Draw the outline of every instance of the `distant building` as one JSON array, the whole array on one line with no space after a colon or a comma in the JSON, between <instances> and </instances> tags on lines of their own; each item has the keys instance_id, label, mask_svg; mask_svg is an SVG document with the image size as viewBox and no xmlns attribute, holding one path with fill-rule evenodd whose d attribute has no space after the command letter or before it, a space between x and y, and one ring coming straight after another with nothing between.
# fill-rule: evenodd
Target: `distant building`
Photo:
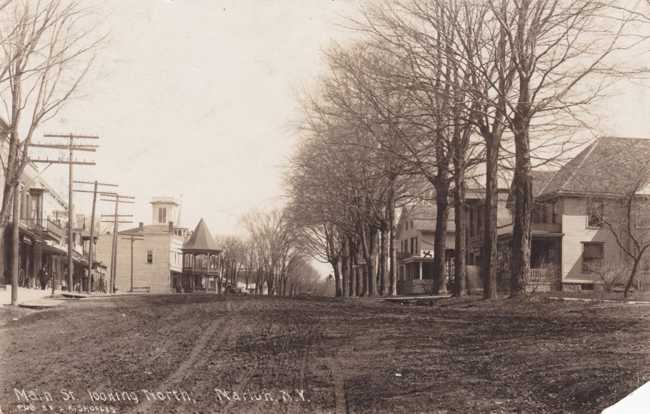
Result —
<instances>
[{"instance_id":1,"label":"distant building","mask_svg":"<svg viewBox=\"0 0 650 414\"><path fill-rule=\"evenodd\" d=\"M57 192L48 183L33 164L28 164L20 177L19 244L19 285L25 287L44 287L51 288L52 279L57 289L67 285L67 212L61 217L57 217L56 212L60 210L66 211L68 205ZM73 245L74 284L79 284L81 280L86 263L81 256L81 243ZM5 257L5 269L0 269L0 284L10 284L10 255L11 249L7 248L3 253ZM0 152L6 152L5 141L0 139ZM0 187L4 186L4 176L0 169ZM10 242L10 235L8 231L5 235L7 247Z\"/></svg>"},{"instance_id":2,"label":"distant building","mask_svg":"<svg viewBox=\"0 0 650 414\"><path fill-rule=\"evenodd\" d=\"M412 206L406 207L402 210L397 226L397 255L399 260L397 290L399 294L414 294L433 293L433 263L436 220L436 205L426 201L422 201ZM447 225L447 233L445 243L445 268L447 273L453 277L454 237L455 224L453 220L453 208L450 212L450 218Z\"/></svg>"},{"instance_id":3,"label":"distant building","mask_svg":"<svg viewBox=\"0 0 650 414\"><path fill-rule=\"evenodd\" d=\"M152 224L141 223L136 227L118 232L116 279L115 286L118 292L127 292L133 289L137 291L148 291L154 293L168 293L174 290L174 281L182 272L182 245L189 235L188 229L176 225L174 221L178 219L180 204L170 197L158 197L151 200L152 212ZM112 240L113 236L111 232L104 232L100 237L97 244L97 259L108 266L107 272L110 276Z\"/></svg>"},{"instance_id":4,"label":"distant building","mask_svg":"<svg viewBox=\"0 0 650 414\"><path fill-rule=\"evenodd\" d=\"M197 225L190 238L183 244L182 249L183 256L182 265L182 275L174 279L174 286L178 292L190 292L200 290L206 291L211 290L216 290L220 292L220 286L216 286L219 280L220 272L221 249L219 249L204 220L202 218Z\"/></svg>"}]
</instances>

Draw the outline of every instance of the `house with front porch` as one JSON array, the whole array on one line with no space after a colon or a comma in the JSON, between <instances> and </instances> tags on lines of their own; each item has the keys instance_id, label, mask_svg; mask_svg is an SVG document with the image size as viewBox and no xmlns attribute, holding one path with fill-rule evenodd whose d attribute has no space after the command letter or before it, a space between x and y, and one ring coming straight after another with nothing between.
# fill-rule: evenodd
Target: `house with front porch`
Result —
<instances>
[{"instance_id":1,"label":"house with front porch","mask_svg":"<svg viewBox=\"0 0 650 414\"><path fill-rule=\"evenodd\" d=\"M634 193L637 185L650 177L650 139L637 138L602 137L597 139L557 171L533 171L533 190L534 202L532 214L531 249L531 271L527 285L528 291L571 290L594 290L614 281L608 279L618 277L620 284L628 272L630 261L616 241L615 231L620 237L625 231L616 231L629 220L634 228L638 227L637 217L628 217L623 201L630 193ZM507 290L510 276L510 246L512 231L511 196L499 198L499 211L498 240L499 244L498 283L500 289ZM647 286L650 273L650 259L642 262L637 287ZM480 252L482 241L480 236L468 239L474 254ZM641 192L647 190L646 185L635 196L640 199L649 197Z\"/></svg>"},{"instance_id":2,"label":"house with front porch","mask_svg":"<svg viewBox=\"0 0 650 414\"><path fill-rule=\"evenodd\" d=\"M560 238L559 253L556 241L554 250L549 250L545 263L552 263L556 267L550 281L564 290L590 290L599 288L608 281L605 274L610 270L614 273L614 277L626 274L631 262L616 242L616 235L622 238L623 243L632 243L625 238L621 226L640 234L647 241L650 230L646 216L650 207L648 200L648 182L650 178L650 139L639 138L602 137L594 141L552 176L538 192L535 199L535 210L538 218L547 223ZM647 257L641 264L637 288L647 288L649 284L650 262ZM625 201L629 196L633 196L635 208L628 214Z\"/></svg>"},{"instance_id":3,"label":"house with front porch","mask_svg":"<svg viewBox=\"0 0 650 414\"><path fill-rule=\"evenodd\" d=\"M557 172L549 170L532 170L533 196L534 201L531 222L531 271L527 286L528 291L543 291L558 290L562 286L559 282L560 260L563 235L559 215L551 207L537 201L540 194ZM497 240L498 244L497 285L499 290L504 291L509 290L510 280L511 243L513 227L512 204L512 191L500 189L497 206ZM471 250L480 255L483 239L482 230L474 237L469 236ZM476 214L483 214L483 209L480 204ZM477 266L481 263L476 261Z\"/></svg>"},{"instance_id":4,"label":"house with front porch","mask_svg":"<svg viewBox=\"0 0 650 414\"><path fill-rule=\"evenodd\" d=\"M436 205L429 201L421 201L413 205L403 208L397 226L397 242L398 272L397 290L398 294L427 294L433 292L433 265L436 218ZM445 270L450 276L454 274L454 236L455 226L453 209L450 209L445 244Z\"/></svg>"},{"instance_id":5,"label":"house with front porch","mask_svg":"<svg viewBox=\"0 0 650 414\"><path fill-rule=\"evenodd\" d=\"M621 283L630 266L630 260L617 243L613 229L627 225L623 200L632 192L639 200L629 220L636 232L648 231L646 240L650 241L650 139L638 138L602 137L597 139L559 170L540 170L532 172L534 202L531 220L531 271L527 285L528 291L573 290L593 290L613 281L605 279L618 276ZM399 270L398 294L431 293L433 283L433 245L435 229L435 204L422 202L413 207L404 209L397 226ZM512 238L512 196L507 180L501 176L497 192L498 286L500 290L508 291L510 278L510 245ZM467 225L467 258L468 274L476 274L480 265L483 243L484 191L482 185L474 185L467 189L466 209ZM446 241L447 250L445 259L449 276L453 276L454 233L453 210L451 210ZM640 265L637 288L650 288L650 253Z\"/></svg>"}]
</instances>

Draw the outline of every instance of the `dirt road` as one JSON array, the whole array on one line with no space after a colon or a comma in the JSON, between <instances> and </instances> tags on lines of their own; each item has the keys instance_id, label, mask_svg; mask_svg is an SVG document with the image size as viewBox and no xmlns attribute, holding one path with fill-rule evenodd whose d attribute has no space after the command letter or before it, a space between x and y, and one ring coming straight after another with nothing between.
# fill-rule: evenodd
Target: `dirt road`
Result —
<instances>
[{"instance_id":1,"label":"dirt road","mask_svg":"<svg viewBox=\"0 0 650 414\"><path fill-rule=\"evenodd\" d=\"M22 412L208 413L411 412L596 412L626 395L633 389L650 380L650 307L583 303L454 301L431 307L409 307L366 301L305 300L197 295L167 295L72 301L63 308L20 315L3 310L0 328L0 408L3 413Z\"/></svg>"}]
</instances>

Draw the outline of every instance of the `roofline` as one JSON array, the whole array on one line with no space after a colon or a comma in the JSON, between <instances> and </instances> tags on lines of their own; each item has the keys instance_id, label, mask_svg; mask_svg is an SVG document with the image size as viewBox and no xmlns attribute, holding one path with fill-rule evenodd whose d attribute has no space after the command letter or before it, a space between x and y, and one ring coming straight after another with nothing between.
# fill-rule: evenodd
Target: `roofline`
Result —
<instances>
[{"instance_id":1,"label":"roofline","mask_svg":"<svg viewBox=\"0 0 650 414\"><path fill-rule=\"evenodd\" d=\"M538 194L542 195L548 186L553 180L557 174L561 171L561 168L553 171L547 171L553 173L551 177L546 182L542 188L540 189Z\"/></svg>"},{"instance_id":2,"label":"roofline","mask_svg":"<svg viewBox=\"0 0 650 414\"><path fill-rule=\"evenodd\" d=\"M566 179L564 183L561 184L557 192L563 191L566 185L572 180L573 180L578 171L593 152L602 138L601 136L593 141L587 149L583 150L587 152L578 165L571 171L570 176Z\"/></svg>"},{"instance_id":3,"label":"roofline","mask_svg":"<svg viewBox=\"0 0 650 414\"><path fill-rule=\"evenodd\" d=\"M603 138L606 139L618 139L637 140L650 140L650 137L641 137L623 136L603 135L596 138L599 139Z\"/></svg>"},{"instance_id":4,"label":"roofline","mask_svg":"<svg viewBox=\"0 0 650 414\"><path fill-rule=\"evenodd\" d=\"M536 198L536 200L541 201L551 200L552 199L562 197L568 197L572 196L579 197L592 197L596 196L600 198L605 198L614 199L625 198L626 196L625 194L615 193L591 192L582 192L560 191L555 192L542 195ZM637 196L643 196L642 194Z\"/></svg>"},{"instance_id":5,"label":"roofline","mask_svg":"<svg viewBox=\"0 0 650 414\"><path fill-rule=\"evenodd\" d=\"M187 248L183 248L182 246L181 251L184 253L220 253L224 251L223 249L205 249Z\"/></svg>"}]
</instances>

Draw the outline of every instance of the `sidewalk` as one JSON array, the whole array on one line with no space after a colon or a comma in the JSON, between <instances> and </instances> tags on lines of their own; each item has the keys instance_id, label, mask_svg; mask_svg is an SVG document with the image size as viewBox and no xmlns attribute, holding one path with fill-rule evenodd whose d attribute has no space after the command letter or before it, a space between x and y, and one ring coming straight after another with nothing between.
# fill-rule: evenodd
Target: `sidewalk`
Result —
<instances>
[{"instance_id":1,"label":"sidewalk","mask_svg":"<svg viewBox=\"0 0 650 414\"><path fill-rule=\"evenodd\" d=\"M51 289L44 290L19 287L17 301L18 305L35 305L35 307L48 307L57 305L61 302L50 298L51 294ZM0 289L0 305L11 305L11 286L7 284L6 289ZM54 295L60 295L62 291L56 290Z\"/></svg>"}]
</instances>

